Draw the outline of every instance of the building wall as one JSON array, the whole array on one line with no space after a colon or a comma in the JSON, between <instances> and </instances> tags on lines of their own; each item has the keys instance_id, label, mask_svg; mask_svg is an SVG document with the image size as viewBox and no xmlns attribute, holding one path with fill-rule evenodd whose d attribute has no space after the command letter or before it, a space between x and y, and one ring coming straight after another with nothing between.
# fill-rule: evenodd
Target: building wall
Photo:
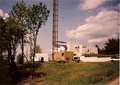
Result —
<instances>
[{"instance_id":1,"label":"building wall","mask_svg":"<svg viewBox=\"0 0 120 85\"><path fill-rule=\"evenodd\" d=\"M44 61L49 61L49 56L50 58L49 54L45 53L36 53L35 56L35 61L40 61L42 56L44 59Z\"/></svg>"},{"instance_id":2,"label":"building wall","mask_svg":"<svg viewBox=\"0 0 120 85\"><path fill-rule=\"evenodd\" d=\"M111 61L111 57L105 57L101 58L95 57L89 57L81 56L80 59L82 62L102 62Z\"/></svg>"},{"instance_id":3,"label":"building wall","mask_svg":"<svg viewBox=\"0 0 120 85\"><path fill-rule=\"evenodd\" d=\"M72 61L73 57L73 52L67 51L65 52L59 52L54 54L54 60L57 61L67 61L67 58L69 58L69 61Z\"/></svg>"},{"instance_id":4,"label":"building wall","mask_svg":"<svg viewBox=\"0 0 120 85\"><path fill-rule=\"evenodd\" d=\"M98 54L98 51L96 47L90 46L82 46L82 54Z\"/></svg>"},{"instance_id":5,"label":"building wall","mask_svg":"<svg viewBox=\"0 0 120 85\"><path fill-rule=\"evenodd\" d=\"M67 42L66 44L67 48L66 52L67 51L70 51L75 52L73 53L77 55L75 56L81 56L83 54L98 54L98 51L96 47L92 46L85 46L80 44ZM65 49L63 50L63 47L60 47L59 50L63 51L65 51ZM61 50L61 48L62 48L62 49Z\"/></svg>"},{"instance_id":6,"label":"building wall","mask_svg":"<svg viewBox=\"0 0 120 85\"><path fill-rule=\"evenodd\" d=\"M73 43L69 43L69 42L66 44L68 49L67 50L67 51L71 51L75 53L73 54L80 55L82 54L82 45L77 44Z\"/></svg>"}]
</instances>

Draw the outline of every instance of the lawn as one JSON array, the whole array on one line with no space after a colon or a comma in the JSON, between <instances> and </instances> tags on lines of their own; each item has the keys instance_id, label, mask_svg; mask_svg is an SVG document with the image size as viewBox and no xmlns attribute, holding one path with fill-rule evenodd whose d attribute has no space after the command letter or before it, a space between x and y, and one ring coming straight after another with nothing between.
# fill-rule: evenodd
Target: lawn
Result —
<instances>
[{"instance_id":1,"label":"lawn","mask_svg":"<svg viewBox=\"0 0 120 85\"><path fill-rule=\"evenodd\" d=\"M36 71L36 73L47 73L47 76L42 78L40 78L31 83L28 84L31 85L86 85L90 84L99 85L105 84L110 81L114 79L119 76L119 62L82 62L78 63L72 62L61 64L62 63L52 62L46 62L41 64L41 68L40 66Z\"/></svg>"}]
</instances>

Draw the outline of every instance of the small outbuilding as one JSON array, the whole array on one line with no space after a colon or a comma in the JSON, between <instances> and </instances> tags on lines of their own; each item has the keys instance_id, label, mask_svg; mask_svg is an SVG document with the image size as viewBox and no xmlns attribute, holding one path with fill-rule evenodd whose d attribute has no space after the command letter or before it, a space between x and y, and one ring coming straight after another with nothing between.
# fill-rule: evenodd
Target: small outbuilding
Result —
<instances>
[{"instance_id":1,"label":"small outbuilding","mask_svg":"<svg viewBox=\"0 0 120 85\"><path fill-rule=\"evenodd\" d=\"M57 61L72 61L73 59L74 53L70 51L66 51L64 52L58 52L54 54L54 60Z\"/></svg>"},{"instance_id":2,"label":"small outbuilding","mask_svg":"<svg viewBox=\"0 0 120 85\"><path fill-rule=\"evenodd\" d=\"M50 55L51 54L43 53L36 53L35 55L35 59L33 60L37 61L41 61L41 57L44 61L49 61Z\"/></svg>"}]
</instances>

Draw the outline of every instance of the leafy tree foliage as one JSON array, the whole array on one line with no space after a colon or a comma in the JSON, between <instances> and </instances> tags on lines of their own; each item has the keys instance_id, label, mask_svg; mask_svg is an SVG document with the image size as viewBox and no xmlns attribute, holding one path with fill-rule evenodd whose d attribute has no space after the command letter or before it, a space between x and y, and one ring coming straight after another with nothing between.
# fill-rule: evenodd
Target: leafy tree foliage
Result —
<instances>
[{"instance_id":1,"label":"leafy tree foliage","mask_svg":"<svg viewBox=\"0 0 120 85\"><path fill-rule=\"evenodd\" d=\"M27 8L27 7L24 1L23 1L19 3L17 3L15 4L12 9L10 13L10 16L11 18L16 20L17 22L18 20L18 24L19 23L22 30L21 41L22 57L23 60L24 54L24 37L27 32L26 25L27 23L26 22Z\"/></svg>"},{"instance_id":2,"label":"leafy tree foliage","mask_svg":"<svg viewBox=\"0 0 120 85\"><path fill-rule=\"evenodd\" d=\"M13 83L17 81L18 73L19 75L18 70L14 61L16 53L16 48L17 48L20 41L21 34L21 30L18 21L17 23L14 19L10 18L6 19L8 20L3 20L2 17L0 19L2 20L0 31L1 32L0 35L0 42L1 40L0 45L1 43L0 47L2 48L0 48L1 54L0 52L1 56L0 57L3 57L2 60L5 58L7 59L7 64L5 65L8 65L8 69L10 74L11 74L9 78L5 80L12 83ZM15 76L17 78L13 80L12 80ZM1 68L3 67L2 65ZM2 75L4 75L3 73ZM8 76L7 74L6 76Z\"/></svg>"},{"instance_id":3,"label":"leafy tree foliage","mask_svg":"<svg viewBox=\"0 0 120 85\"><path fill-rule=\"evenodd\" d=\"M30 31L33 35L33 43L34 47L33 45L34 50L33 55L33 63L34 63L35 49L36 45L37 37L39 30L43 24L44 26L46 21L47 21L49 14L50 11L46 8L48 7L42 3L40 3L36 5L29 6L27 10L27 20L26 20L28 23L28 27L30 30Z\"/></svg>"},{"instance_id":4,"label":"leafy tree foliage","mask_svg":"<svg viewBox=\"0 0 120 85\"><path fill-rule=\"evenodd\" d=\"M104 48L100 49L99 55L100 54L107 54L105 50L105 48Z\"/></svg>"},{"instance_id":5,"label":"leafy tree foliage","mask_svg":"<svg viewBox=\"0 0 120 85\"><path fill-rule=\"evenodd\" d=\"M23 63L22 54L19 54L17 57L17 62L18 64L22 64Z\"/></svg>"},{"instance_id":6,"label":"leafy tree foliage","mask_svg":"<svg viewBox=\"0 0 120 85\"><path fill-rule=\"evenodd\" d=\"M4 77L3 72L3 68L4 64L3 60L4 62L3 57L4 57L2 53L3 53L3 50L4 52L6 48L4 47L5 45L5 40L4 38L5 34L4 33L5 29L4 31L5 22L3 18L1 16L0 18L0 84L4 83L3 80Z\"/></svg>"},{"instance_id":7,"label":"leafy tree foliage","mask_svg":"<svg viewBox=\"0 0 120 85\"><path fill-rule=\"evenodd\" d=\"M119 39L117 39L111 38L113 39L109 39L105 44L105 50L107 54L119 54Z\"/></svg>"},{"instance_id":8,"label":"leafy tree foliage","mask_svg":"<svg viewBox=\"0 0 120 85\"><path fill-rule=\"evenodd\" d=\"M97 47L98 51L98 53L100 53L100 49L98 45L94 46Z\"/></svg>"},{"instance_id":9,"label":"leafy tree foliage","mask_svg":"<svg viewBox=\"0 0 120 85\"><path fill-rule=\"evenodd\" d=\"M21 33L21 29L18 22L17 22L13 19L12 18L8 18L6 21L1 18L1 19L4 24L1 23L1 27L0 32L1 32L0 35L1 37L0 38L0 42L1 46L0 44L1 48L0 46L1 52L1 54L5 53L7 50L9 54L10 51L11 49L11 55L10 56L12 56L12 55L15 56L16 51L16 47L17 49L19 42L20 44L20 39L22 34Z\"/></svg>"},{"instance_id":10,"label":"leafy tree foliage","mask_svg":"<svg viewBox=\"0 0 120 85\"><path fill-rule=\"evenodd\" d=\"M27 33L25 32L32 34L33 36L33 41L31 41L33 44L34 45L33 48L35 48L37 39L37 37L39 30L43 24L44 26L46 21L47 21L49 14L50 11L46 8L48 7L42 3L36 4L38 5L33 4L32 6L28 5L30 6L26 6L26 5L23 0L22 2L18 3L15 5L13 7L12 11L10 12L10 16L15 19L19 22L22 28L23 35L21 40L22 44L22 54L23 56L24 48L23 46L25 45L23 43L24 33ZM33 58L33 62L34 64L35 49L34 50Z\"/></svg>"},{"instance_id":11,"label":"leafy tree foliage","mask_svg":"<svg viewBox=\"0 0 120 85\"><path fill-rule=\"evenodd\" d=\"M2 55L2 52L5 51L6 47L5 46L6 41L5 43L5 37L4 39L5 35L5 31L6 31L4 28L6 24L3 18L1 16L0 18L0 55Z\"/></svg>"},{"instance_id":12,"label":"leafy tree foliage","mask_svg":"<svg viewBox=\"0 0 120 85\"><path fill-rule=\"evenodd\" d=\"M98 53L101 54L119 54L119 39L117 39L111 38L113 39L108 39L108 40L105 44L104 48L100 49L98 45L95 46L98 48Z\"/></svg>"},{"instance_id":13,"label":"leafy tree foliage","mask_svg":"<svg viewBox=\"0 0 120 85\"><path fill-rule=\"evenodd\" d=\"M27 34L32 34L33 36L33 41L34 45L33 50L34 48L33 55L33 63L34 65L34 60L35 52L42 52L41 51L40 47L37 46L37 51L35 49L36 45L37 37L39 30L43 24L44 26L46 21L47 21L49 14L49 9L48 11L47 6L41 3L40 3L36 5L35 4L31 6L25 6L27 5L23 1L14 5L10 13L9 12L10 17L9 18L5 20L1 17L0 18L0 68L0 75L2 78L0 77L0 84L3 84L7 83L13 84L17 81L19 73L15 62L14 61L16 53L16 50L19 45L19 44L23 44L21 45L22 53L22 60L23 62L24 48L24 36ZM4 82L1 83L1 80L5 79L3 78L4 74L2 73L1 73L4 68L2 66L2 60L3 62L5 57L8 65L4 67L6 68L7 66L8 71L8 75L6 71L6 75L10 77L7 77L6 81L8 81L9 82ZM19 56L21 56L20 54Z\"/></svg>"}]
</instances>

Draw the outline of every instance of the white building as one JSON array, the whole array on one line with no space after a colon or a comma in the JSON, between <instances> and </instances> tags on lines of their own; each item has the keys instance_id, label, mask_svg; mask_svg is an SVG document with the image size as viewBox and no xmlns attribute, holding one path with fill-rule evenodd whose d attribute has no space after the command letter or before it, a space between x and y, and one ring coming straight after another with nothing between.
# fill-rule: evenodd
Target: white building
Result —
<instances>
[{"instance_id":1,"label":"white building","mask_svg":"<svg viewBox=\"0 0 120 85\"><path fill-rule=\"evenodd\" d=\"M73 53L77 55L75 56L81 56L83 54L98 54L98 50L97 47L93 46L82 45L80 44L68 42L64 43L62 43L58 49L58 52L66 51L70 51L75 52Z\"/></svg>"},{"instance_id":2,"label":"white building","mask_svg":"<svg viewBox=\"0 0 120 85\"><path fill-rule=\"evenodd\" d=\"M96 56L90 57L86 57L81 54L98 54L98 50L97 47L93 46L83 45L75 43L67 42L62 42L60 45L59 49L58 47L58 52L69 51L75 52L73 53L76 54L77 57L80 57L80 60L83 62L104 62L114 60L110 58L112 57L102 57L100 58Z\"/></svg>"},{"instance_id":3,"label":"white building","mask_svg":"<svg viewBox=\"0 0 120 85\"><path fill-rule=\"evenodd\" d=\"M42 56L44 59L44 61L48 61L51 60L50 57L51 59L51 55L46 53L36 53L35 55L35 59L33 60L37 61L41 61Z\"/></svg>"},{"instance_id":4,"label":"white building","mask_svg":"<svg viewBox=\"0 0 120 85\"><path fill-rule=\"evenodd\" d=\"M80 56L80 60L83 62L105 62L113 60L110 58L112 57L100 57L102 58L96 57L90 57Z\"/></svg>"}]
</instances>

